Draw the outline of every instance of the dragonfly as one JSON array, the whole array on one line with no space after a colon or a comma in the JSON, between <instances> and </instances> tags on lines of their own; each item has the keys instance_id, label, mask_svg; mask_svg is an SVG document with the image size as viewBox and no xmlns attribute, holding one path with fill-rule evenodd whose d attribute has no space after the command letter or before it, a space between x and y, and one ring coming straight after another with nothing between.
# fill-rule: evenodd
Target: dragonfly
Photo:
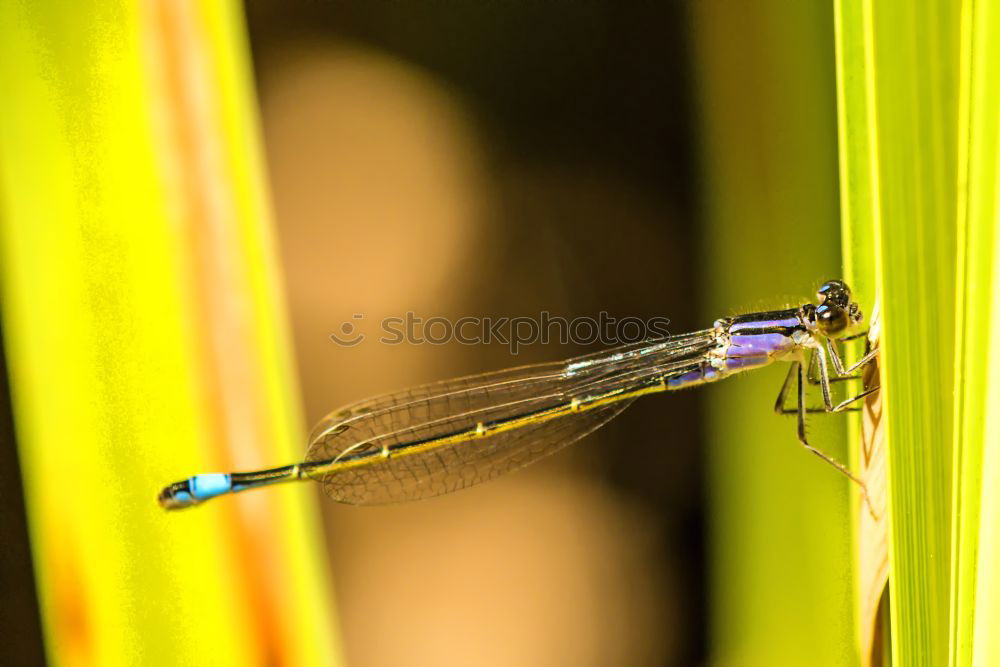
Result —
<instances>
[{"instance_id":1,"label":"dragonfly","mask_svg":"<svg viewBox=\"0 0 1000 667\"><path fill-rule=\"evenodd\" d=\"M164 487L157 498L162 507L170 510L194 506L216 497L285 482L316 479L331 499L345 504L370 505L425 499L466 488L528 465L580 439L607 423L642 396L707 384L780 361L791 363L774 405L776 414L796 415L798 442L860 487L867 503L865 483L844 465L806 440L806 413L858 410L857 402L879 390L875 385L837 403L833 399L832 383L860 379L855 373L878 356L878 345L871 345L856 363L845 365L839 345L862 336L863 314L845 281L829 280L818 289L816 302L785 309L717 319L711 328L628 344L559 362L532 365L427 384L364 400L329 414L311 432L305 461L259 471L199 474ZM806 407L806 384L819 385L824 405L815 409ZM787 406L792 384L796 383L795 406Z\"/></svg>"}]
</instances>

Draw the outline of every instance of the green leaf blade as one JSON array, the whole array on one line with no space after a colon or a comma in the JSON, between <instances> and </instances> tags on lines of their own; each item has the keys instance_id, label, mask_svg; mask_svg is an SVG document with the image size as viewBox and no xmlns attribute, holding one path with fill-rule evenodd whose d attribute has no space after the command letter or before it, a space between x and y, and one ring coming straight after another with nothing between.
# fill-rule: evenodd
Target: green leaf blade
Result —
<instances>
[{"instance_id":1,"label":"green leaf blade","mask_svg":"<svg viewBox=\"0 0 1000 667\"><path fill-rule=\"evenodd\" d=\"M1000 480L1000 461L995 452L1000 436L1000 397L995 388L1000 380L1000 365L993 350L1000 341L1000 315L992 297L1000 287L1000 275L997 271L998 218L997 181L1000 170L1000 91L995 83L1000 75L1000 9L995 2L967 2L963 18L959 130L958 279L956 295L956 373L953 488L952 577L950 629L950 665L994 664L1000 657L1000 644L992 638L1000 622L1000 588L992 584L1000 559L1000 551L993 536L1000 521L1000 500L992 490Z\"/></svg>"}]
</instances>

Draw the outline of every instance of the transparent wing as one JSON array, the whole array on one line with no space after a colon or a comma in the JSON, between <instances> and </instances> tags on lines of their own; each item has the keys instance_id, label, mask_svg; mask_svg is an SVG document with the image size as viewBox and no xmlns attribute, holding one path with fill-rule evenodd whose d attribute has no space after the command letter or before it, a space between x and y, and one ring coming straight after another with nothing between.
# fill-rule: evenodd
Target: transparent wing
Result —
<instances>
[{"instance_id":1,"label":"transparent wing","mask_svg":"<svg viewBox=\"0 0 1000 667\"><path fill-rule=\"evenodd\" d=\"M427 498L467 487L528 464L554 452L595 430L625 409L639 395L665 389L664 378L696 366L715 342L712 329L686 335L629 345L560 362L530 366L429 384L361 401L329 415L313 431L304 472L322 483L326 493L336 501L354 504L375 504Z\"/></svg>"}]
</instances>

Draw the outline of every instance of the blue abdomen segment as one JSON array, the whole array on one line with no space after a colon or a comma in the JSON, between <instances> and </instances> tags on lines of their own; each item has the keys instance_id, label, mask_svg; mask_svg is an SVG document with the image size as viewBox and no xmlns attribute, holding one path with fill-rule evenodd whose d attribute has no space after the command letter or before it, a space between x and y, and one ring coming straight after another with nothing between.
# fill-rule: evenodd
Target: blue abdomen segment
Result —
<instances>
[{"instance_id":1,"label":"blue abdomen segment","mask_svg":"<svg viewBox=\"0 0 1000 667\"><path fill-rule=\"evenodd\" d=\"M208 474L202 474L191 477L188 481L191 495L196 502L201 502L228 492L232 490L231 475L223 473L210 473Z\"/></svg>"},{"instance_id":2,"label":"blue abdomen segment","mask_svg":"<svg viewBox=\"0 0 1000 667\"><path fill-rule=\"evenodd\" d=\"M159 504L166 509L179 509L193 506L211 498L233 491L232 478L230 474L220 473L210 473L197 475L170 485L162 490L158 497Z\"/></svg>"}]
</instances>

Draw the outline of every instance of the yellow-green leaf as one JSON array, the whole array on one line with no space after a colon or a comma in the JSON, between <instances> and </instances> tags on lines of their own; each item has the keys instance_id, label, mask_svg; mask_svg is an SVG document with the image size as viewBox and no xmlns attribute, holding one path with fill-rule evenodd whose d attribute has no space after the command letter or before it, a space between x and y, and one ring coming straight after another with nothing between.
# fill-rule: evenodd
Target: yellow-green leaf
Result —
<instances>
[{"instance_id":1,"label":"yellow-green leaf","mask_svg":"<svg viewBox=\"0 0 1000 667\"><path fill-rule=\"evenodd\" d=\"M249 467L298 456L301 437L296 393L275 266L246 41L239 3L223 0L197 3L108 1L0 3L0 275L3 322L34 557L49 658L55 664L331 664L335 659L335 631L316 526L317 517L306 496L289 490L186 514L166 514L155 503L161 485L199 470Z\"/></svg>"}]
</instances>

